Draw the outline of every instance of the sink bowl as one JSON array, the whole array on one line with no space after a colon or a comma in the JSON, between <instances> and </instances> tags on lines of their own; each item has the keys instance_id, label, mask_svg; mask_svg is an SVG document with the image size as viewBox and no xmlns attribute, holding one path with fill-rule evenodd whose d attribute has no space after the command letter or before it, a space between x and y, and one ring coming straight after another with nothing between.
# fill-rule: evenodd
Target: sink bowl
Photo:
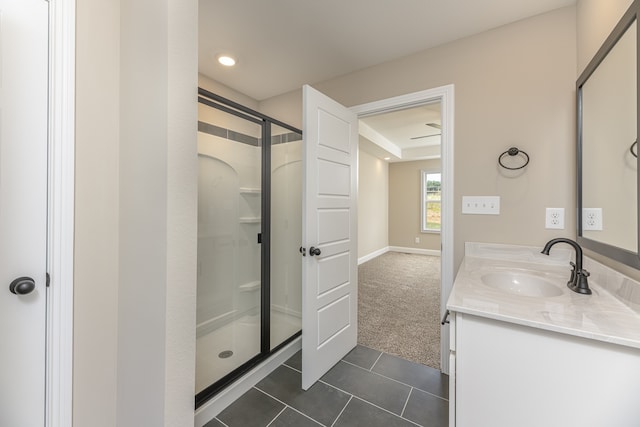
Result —
<instances>
[{"instance_id":1,"label":"sink bowl","mask_svg":"<svg viewBox=\"0 0 640 427\"><path fill-rule=\"evenodd\" d=\"M482 283L487 286L510 294L531 297L553 297L562 295L564 291L556 285L540 277L524 273L506 272L492 272L481 276Z\"/></svg>"}]
</instances>

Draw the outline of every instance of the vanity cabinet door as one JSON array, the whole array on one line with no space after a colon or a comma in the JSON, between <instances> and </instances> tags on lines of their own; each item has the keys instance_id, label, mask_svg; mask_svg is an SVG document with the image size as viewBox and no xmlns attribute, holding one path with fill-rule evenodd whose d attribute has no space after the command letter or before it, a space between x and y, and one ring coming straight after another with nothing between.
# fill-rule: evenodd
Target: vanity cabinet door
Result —
<instances>
[{"instance_id":1,"label":"vanity cabinet door","mask_svg":"<svg viewBox=\"0 0 640 427\"><path fill-rule=\"evenodd\" d=\"M449 365L449 427L456 427L455 415L456 413L456 398L455 400L456 391L456 319L457 313L451 312L449 317L450 321L450 342Z\"/></svg>"},{"instance_id":2,"label":"vanity cabinet door","mask_svg":"<svg viewBox=\"0 0 640 427\"><path fill-rule=\"evenodd\" d=\"M456 321L455 372L454 394L451 398L455 409L455 426L460 427L492 426L497 427L518 427L613 426L637 426L640 419L640 406L637 399L640 394L640 350L464 314L456 314Z\"/></svg>"}]
</instances>

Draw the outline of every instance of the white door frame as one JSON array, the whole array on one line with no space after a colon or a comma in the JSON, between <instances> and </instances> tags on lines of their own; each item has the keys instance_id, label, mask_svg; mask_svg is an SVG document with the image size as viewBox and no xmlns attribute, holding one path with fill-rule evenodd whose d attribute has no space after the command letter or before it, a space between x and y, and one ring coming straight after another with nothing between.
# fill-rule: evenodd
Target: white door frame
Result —
<instances>
[{"instance_id":1,"label":"white door frame","mask_svg":"<svg viewBox=\"0 0 640 427\"><path fill-rule=\"evenodd\" d=\"M47 295L46 397L46 427L70 427L72 423L73 326L73 249L74 237L75 99L75 0L49 0L49 113L48 194L48 240L47 269L50 276L50 284Z\"/></svg>"},{"instance_id":2,"label":"white door frame","mask_svg":"<svg viewBox=\"0 0 640 427\"><path fill-rule=\"evenodd\" d=\"M446 310L446 303L453 285L454 277L453 259L454 255L453 245L454 241L453 237L454 175L454 84L449 85L350 107L360 118L440 101L442 105L442 126L441 149L442 178L443 186L442 190L441 259L441 290L440 313L442 318ZM449 327L446 323L441 329L441 369L443 373L449 374Z\"/></svg>"}]
</instances>

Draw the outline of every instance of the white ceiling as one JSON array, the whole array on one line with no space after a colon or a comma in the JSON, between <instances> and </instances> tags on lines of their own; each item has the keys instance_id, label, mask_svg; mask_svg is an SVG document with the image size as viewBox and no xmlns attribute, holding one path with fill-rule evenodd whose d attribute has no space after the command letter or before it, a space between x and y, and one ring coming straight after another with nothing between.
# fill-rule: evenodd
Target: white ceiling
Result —
<instances>
[{"instance_id":1,"label":"white ceiling","mask_svg":"<svg viewBox=\"0 0 640 427\"><path fill-rule=\"evenodd\" d=\"M402 150L414 148L426 145L439 145L441 131L437 126L441 126L441 103L437 102L432 104L370 116L360 119L360 123L364 123L374 129L381 135L397 146Z\"/></svg>"},{"instance_id":2,"label":"white ceiling","mask_svg":"<svg viewBox=\"0 0 640 427\"><path fill-rule=\"evenodd\" d=\"M258 101L298 89L304 84L312 84L398 58L535 15L574 4L575 0L245 0L199 0L199 72ZM361 148L377 157L397 161L436 158L440 155L440 131L426 123L440 123L440 104L433 104L360 119ZM217 63L216 56L223 53L235 56L238 61L236 67L228 68Z\"/></svg>"},{"instance_id":3,"label":"white ceiling","mask_svg":"<svg viewBox=\"0 0 640 427\"><path fill-rule=\"evenodd\" d=\"M225 85L259 101L300 88L304 84L312 84L404 56L538 14L573 4L577 0L269 0L199 0L199 66L200 72ZM237 57L239 63L231 69L217 64L215 56L221 53L231 53Z\"/></svg>"},{"instance_id":4,"label":"white ceiling","mask_svg":"<svg viewBox=\"0 0 640 427\"><path fill-rule=\"evenodd\" d=\"M440 158L441 130L441 102L408 108L366 117L359 119L360 147L372 155L391 162L435 158Z\"/></svg>"}]
</instances>

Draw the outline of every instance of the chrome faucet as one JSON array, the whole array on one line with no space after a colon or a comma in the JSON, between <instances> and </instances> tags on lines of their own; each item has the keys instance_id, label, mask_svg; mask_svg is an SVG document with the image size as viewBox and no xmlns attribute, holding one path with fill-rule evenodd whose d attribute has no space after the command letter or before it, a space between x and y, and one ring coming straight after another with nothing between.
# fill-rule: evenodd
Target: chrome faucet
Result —
<instances>
[{"instance_id":1,"label":"chrome faucet","mask_svg":"<svg viewBox=\"0 0 640 427\"><path fill-rule=\"evenodd\" d=\"M571 276L566 285L573 291L581 294L590 295L592 292L588 285L588 276L591 274L586 270L582 268L583 260L583 256L582 249L577 242L566 238L558 238L548 241L541 252L542 254L549 255L550 248L557 243L566 243L572 246L576 252L576 263L570 262L572 267Z\"/></svg>"}]
</instances>

